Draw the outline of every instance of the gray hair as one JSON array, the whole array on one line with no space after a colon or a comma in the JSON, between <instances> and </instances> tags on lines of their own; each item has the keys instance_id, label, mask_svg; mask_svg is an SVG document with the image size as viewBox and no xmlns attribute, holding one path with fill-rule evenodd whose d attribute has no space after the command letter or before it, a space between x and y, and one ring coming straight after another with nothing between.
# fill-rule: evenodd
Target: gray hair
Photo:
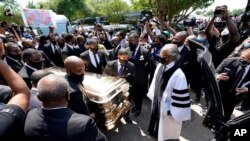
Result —
<instances>
[{"instance_id":1,"label":"gray hair","mask_svg":"<svg viewBox=\"0 0 250 141\"><path fill-rule=\"evenodd\" d=\"M172 56L174 61L178 60L180 57L179 51L177 46L174 44L166 44L162 49L163 51L167 51L170 56Z\"/></svg>"},{"instance_id":2,"label":"gray hair","mask_svg":"<svg viewBox=\"0 0 250 141\"><path fill-rule=\"evenodd\" d=\"M38 97L41 101L46 102L54 101L60 99L65 98L68 94L68 83L65 78L62 77L58 75L54 74L49 74L51 75L46 76L39 81L37 86L38 92Z\"/></svg>"}]
</instances>

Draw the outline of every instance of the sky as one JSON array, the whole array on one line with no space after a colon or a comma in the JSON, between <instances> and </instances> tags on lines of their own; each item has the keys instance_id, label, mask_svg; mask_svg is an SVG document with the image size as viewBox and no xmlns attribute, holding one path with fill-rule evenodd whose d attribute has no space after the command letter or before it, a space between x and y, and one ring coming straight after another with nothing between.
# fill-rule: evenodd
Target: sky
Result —
<instances>
[{"instance_id":1,"label":"sky","mask_svg":"<svg viewBox=\"0 0 250 141\"><path fill-rule=\"evenodd\" d=\"M247 0L215 0L215 1L212 5L207 8L209 9L213 9L218 5L222 5L227 4L228 8L228 9L232 10L233 9L245 8L247 3ZM21 6L21 7L25 7L28 3L29 1L33 1L31 0L17 0ZM33 0L35 3L41 1L47 1L45 0ZM123 0L126 1L130 1L128 0Z\"/></svg>"}]
</instances>

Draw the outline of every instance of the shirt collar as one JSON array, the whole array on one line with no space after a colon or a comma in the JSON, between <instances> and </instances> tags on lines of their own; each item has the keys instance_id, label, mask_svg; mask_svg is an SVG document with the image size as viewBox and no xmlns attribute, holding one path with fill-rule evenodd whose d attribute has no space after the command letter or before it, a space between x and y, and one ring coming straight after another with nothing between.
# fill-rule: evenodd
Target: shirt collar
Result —
<instances>
[{"instance_id":1,"label":"shirt collar","mask_svg":"<svg viewBox=\"0 0 250 141\"><path fill-rule=\"evenodd\" d=\"M37 69L33 67L32 67L26 63L25 62L25 66L26 66L31 69L35 71L37 71Z\"/></svg>"},{"instance_id":2,"label":"shirt collar","mask_svg":"<svg viewBox=\"0 0 250 141\"><path fill-rule=\"evenodd\" d=\"M181 52L184 47L184 43L182 46L178 47L179 52Z\"/></svg>"},{"instance_id":3,"label":"shirt collar","mask_svg":"<svg viewBox=\"0 0 250 141\"><path fill-rule=\"evenodd\" d=\"M166 71L171 68L175 65L175 62L173 60L172 62L166 65L165 71Z\"/></svg>"},{"instance_id":4,"label":"shirt collar","mask_svg":"<svg viewBox=\"0 0 250 141\"><path fill-rule=\"evenodd\" d=\"M73 46L66 43L64 43L72 49L75 48Z\"/></svg>"},{"instance_id":5,"label":"shirt collar","mask_svg":"<svg viewBox=\"0 0 250 141\"><path fill-rule=\"evenodd\" d=\"M46 108L42 107L42 109L49 110L53 110L62 109L66 108L65 109L68 107L62 107L50 108Z\"/></svg>"},{"instance_id":6,"label":"shirt collar","mask_svg":"<svg viewBox=\"0 0 250 141\"><path fill-rule=\"evenodd\" d=\"M19 63L19 60L17 60L8 56L5 56L8 58L14 61Z\"/></svg>"}]
</instances>

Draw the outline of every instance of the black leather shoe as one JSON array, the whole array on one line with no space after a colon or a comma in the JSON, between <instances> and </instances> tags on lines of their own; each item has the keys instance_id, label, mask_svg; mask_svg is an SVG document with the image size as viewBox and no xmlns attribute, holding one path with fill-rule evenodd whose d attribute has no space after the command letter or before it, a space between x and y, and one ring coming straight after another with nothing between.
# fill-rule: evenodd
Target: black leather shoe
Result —
<instances>
[{"instance_id":1,"label":"black leather shoe","mask_svg":"<svg viewBox=\"0 0 250 141\"><path fill-rule=\"evenodd\" d=\"M132 120L128 117L124 117L125 122L129 124L132 124Z\"/></svg>"}]
</instances>

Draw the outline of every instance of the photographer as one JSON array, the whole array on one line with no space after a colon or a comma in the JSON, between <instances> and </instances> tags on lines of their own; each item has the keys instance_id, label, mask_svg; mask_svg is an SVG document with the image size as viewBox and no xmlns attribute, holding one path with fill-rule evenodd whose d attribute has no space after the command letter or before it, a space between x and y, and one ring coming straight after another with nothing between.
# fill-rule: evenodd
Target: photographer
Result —
<instances>
[{"instance_id":1,"label":"photographer","mask_svg":"<svg viewBox=\"0 0 250 141\"><path fill-rule=\"evenodd\" d=\"M228 13L227 6L225 5L221 6L218 6L215 8L214 15L210 22L208 24L205 30L206 36L210 45L209 50L211 52L213 60L214 66L217 67L222 61L224 59L231 53L232 53L236 46L239 44L240 40L240 36L236 25L233 21L228 15ZM218 18L219 17L225 21L228 28L229 34L229 39L225 43L221 43L220 39L221 37L219 30L215 27L214 22L216 18Z\"/></svg>"}]
</instances>

